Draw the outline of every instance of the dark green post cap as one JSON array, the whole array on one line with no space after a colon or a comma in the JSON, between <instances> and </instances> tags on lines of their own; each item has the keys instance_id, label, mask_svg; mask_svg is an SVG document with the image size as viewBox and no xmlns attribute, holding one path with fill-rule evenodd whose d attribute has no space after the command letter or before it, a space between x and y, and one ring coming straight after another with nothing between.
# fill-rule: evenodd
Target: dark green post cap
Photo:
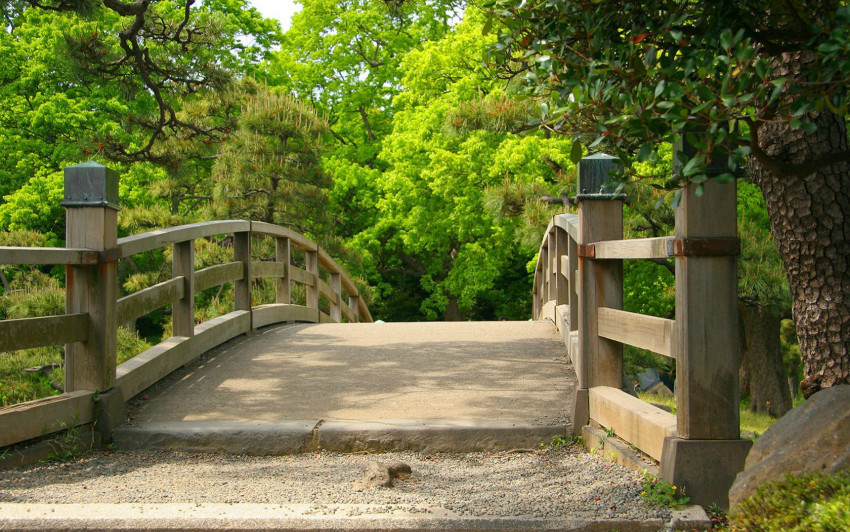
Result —
<instances>
[{"instance_id":1,"label":"dark green post cap","mask_svg":"<svg viewBox=\"0 0 850 532\"><path fill-rule=\"evenodd\" d=\"M92 207L105 207L120 211L117 172L94 161L66 167L64 171L64 201L60 204L67 208Z\"/></svg>"},{"instance_id":2,"label":"dark green post cap","mask_svg":"<svg viewBox=\"0 0 850 532\"><path fill-rule=\"evenodd\" d=\"M619 166L619 159L606 154L594 154L580 160L578 166L578 192L576 199L580 201L590 199L624 199L626 195L613 193L603 185L616 181L610 177L611 172Z\"/></svg>"}]
</instances>

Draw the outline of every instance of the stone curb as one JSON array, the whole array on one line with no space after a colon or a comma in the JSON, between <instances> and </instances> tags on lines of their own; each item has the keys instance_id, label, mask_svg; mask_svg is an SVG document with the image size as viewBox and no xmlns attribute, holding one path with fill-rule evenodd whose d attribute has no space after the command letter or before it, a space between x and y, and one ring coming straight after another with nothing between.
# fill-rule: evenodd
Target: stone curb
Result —
<instances>
[{"instance_id":1,"label":"stone curb","mask_svg":"<svg viewBox=\"0 0 850 532\"><path fill-rule=\"evenodd\" d=\"M225 504L21 504L2 503L0 507L0 530L7 531L96 529L101 530L337 530L341 529L398 530L563 530L597 532L616 530L623 532L657 531L665 528L666 523L659 519L635 521L614 519L594 521L583 519L481 518L460 517L440 507L425 508L423 513L414 514L399 508L364 505L319 505Z\"/></svg>"},{"instance_id":2,"label":"stone curb","mask_svg":"<svg viewBox=\"0 0 850 532\"><path fill-rule=\"evenodd\" d=\"M154 422L141 425L119 427L113 434L115 446L124 450L177 448L189 452L216 452L245 455L279 455L318 451L347 452L369 451L374 452L410 451L425 452L463 452L496 451L520 448L538 448L541 443L548 443L553 436L564 436L570 429L565 426L543 426L523 420L440 419L414 420L401 420L375 421L321 420L257 421L212 421Z\"/></svg>"}]
</instances>

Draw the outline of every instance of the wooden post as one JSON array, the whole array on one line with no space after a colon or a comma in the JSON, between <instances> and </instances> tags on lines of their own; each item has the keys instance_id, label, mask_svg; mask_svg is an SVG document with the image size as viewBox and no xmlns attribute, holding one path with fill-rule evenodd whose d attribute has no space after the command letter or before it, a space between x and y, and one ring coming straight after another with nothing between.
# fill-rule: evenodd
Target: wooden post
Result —
<instances>
[{"instance_id":1,"label":"wooden post","mask_svg":"<svg viewBox=\"0 0 850 532\"><path fill-rule=\"evenodd\" d=\"M568 233L559 227L555 227L555 262L554 267L556 283L556 291L555 298L558 305L568 304L570 299L570 291L571 289L569 277L570 272L563 269L563 263L561 257L569 254L568 239Z\"/></svg>"},{"instance_id":2,"label":"wooden post","mask_svg":"<svg viewBox=\"0 0 850 532\"><path fill-rule=\"evenodd\" d=\"M184 277L184 296L173 303L172 310L173 336L194 337L194 240L173 243L172 274L173 278Z\"/></svg>"},{"instance_id":3,"label":"wooden post","mask_svg":"<svg viewBox=\"0 0 850 532\"><path fill-rule=\"evenodd\" d=\"M65 373L65 391L91 390L104 392L112 388L115 381L117 334L117 298L118 294L117 255L118 176L115 171L93 162L65 167L65 189L63 205L66 209L66 245L71 248L87 248L100 252L100 259L97 265L85 266L68 266L67 271L66 310L68 314L85 313L89 315L89 341L66 344Z\"/></svg>"},{"instance_id":4,"label":"wooden post","mask_svg":"<svg viewBox=\"0 0 850 532\"><path fill-rule=\"evenodd\" d=\"M358 323L360 318L359 305L359 298L358 294L353 296L349 296L348 304L351 309L354 316L354 323Z\"/></svg>"},{"instance_id":5,"label":"wooden post","mask_svg":"<svg viewBox=\"0 0 850 532\"><path fill-rule=\"evenodd\" d=\"M547 238L548 239L549 259L547 266L549 271L548 280L549 284L548 299L550 301L554 301L556 307L558 303L558 287L559 283L558 274L558 268L557 263L560 259L558 250L556 246L556 235L558 228L553 226Z\"/></svg>"},{"instance_id":6,"label":"wooden post","mask_svg":"<svg viewBox=\"0 0 850 532\"><path fill-rule=\"evenodd\" d=\"M739 396L738 373L739 363L736 256L700 256L694 255L676 257L676 296L677 412L679 437L687 439L737 439L739 435ZM688 185L683 192L682 200L676 212L676 237L680 240L695 239L736 239L736 188L734 184L722 185L705 182L702 198L695 196L696 185Z\"/></svg>"},{"instance_id":7,"label":"wooden post","mask_svg":"<svg viewBox=\"0 0 850 532\"><path fill-rule=\"evenodd\" d=\"M319 309L319 293L318 284L320 279L319 276L318 249L311 251L309 250L305 251L305 270L312 275L314 282L313 286L307 285L306 288L306 306L309 308ZM317 321L318 319L318 312L317 314Z\"/></svg>"},{"instance_id":8,"label":"wooden post","mask_svg":"<svg viewBox=\"0 0 850 532\"><path fill-rule=\"evenodd\" d=\"M250 268L251 262L251 231L234 232L234 261L241 261L244 266L242 278L234 281L234 310L246 310L250 313L252 309Z\"/></svg>"},{"instance_id":9,"label":"wooden post","mask_svg":"<svg viewBox=\"0 0 850 532\"><path fill-rule=\"evenodd\" d=\"M738 370L739 362L736 257L729 252L736 237L736 188L734 184L720 185L705 181L702 196L696 197L697 184L690 184L683 189L681 202L676 212L676 317L674 331L674 349L676 356L677 437L667 437L664 442L660 467L660 478L682 487L694 503L704 505L717 504L722 508L728 508L728 492L738 472L742 470L752 442L740 439ZM715 165L708 174L724 172L726 166L715 161ZM675 153L693 150L680 142ZM701 239L698 246L690 246L694 239Z\"/></svg>"},{"instance_id":10,"label":"wooden post","mask_svg":"<svg viewBox=\"0 0 850 532\"><path fill-rule=\"evenodd\" d=\"M334 295L335 301L330 301L330 315L333 320L338 323L342 323L341 306L342 302L341 277L340 273L329 273L330 288Z\"/></svg>"},{"instance_id":11,"label":"wooden post","mask_svg":"<svg viewBox=\"0 0 850 532\"><path fill-rule=\"evenodd\" d=\"M622 309L622 289L623 277L621 260L596 261L590 257L587 246L599 241L622 239L623 229L622 214L623 196L605 192L604 185L611 180L610 174L617 164L616 158L601 153L581 159L578 170L579 192L576 198L578 202L579 230L577 245L578 257L578 353L576 358L577 390L573 421L573 433L580 433L582 428L589 420L589 387L604 386L622 388L622 344L598 336L598 307Z\"/></svg>"},{"instance_id":12,"label":"wooden post","mask_svg":"<svg viewBox=\"0 0 850 532\"><path fill-rule=\"evenodd\" d=\"M291 298L290 268L291 262L291 244L289 238L276 238L276 261L285 265L285 273L284 277L276 279L276 303L283 304L291 304Z\"/></svg>"},{"instance_id":13,"label":"wooden post","mask_svg":"<svg viewBox=\"0 0 850 532\"><path fill-rule=\"evenodd\" d=\"M578 331L578 315L579 311L578 294L580 289L578 271L578 261L577 242L567 233L568 245L569 302L570 316L570 331Z\"/></svg>"}]
</instances>

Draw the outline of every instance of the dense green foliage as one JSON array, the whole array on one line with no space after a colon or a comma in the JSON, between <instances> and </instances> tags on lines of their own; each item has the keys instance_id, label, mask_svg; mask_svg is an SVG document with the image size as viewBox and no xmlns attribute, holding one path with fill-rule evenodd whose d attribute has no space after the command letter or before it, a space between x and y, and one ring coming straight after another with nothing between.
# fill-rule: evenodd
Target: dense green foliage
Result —
<instances>
[{"instance_id":1,"label":"dense green foliage","mask_svg":"<svg viewBox=\"0 0 850 532\"><path fill-rule=\"evenodd\" d=\"M487 13L460 1L306 0L285 36L243 0L218 0L199 3L159 0L133 4L134 14L120 14L111 2L60 1L49 3L58 10L37 9L17 0L0 3L7 24L0 38L0 245L61 246L64 240L63 167L95 158L121 174L119 228L122 236L155 228L218 218L248 218L292 226L327 248L367 290L373 317L388 320L531 318L531 265L551 214L570 208L559 199L574 194L577 158L586 153L590 138L558 135L566 107L585 104L591 85L569 88L579 101L544 104L543 125L536 103L522 94L519 82L503 80L483 59L493 50L508 52L503 41L514 23L488 21ZM627 186L626 237L663 236L672 229L672 205L662 192L673 169L667 133L653 135L651 151L624 140L619 145L635 172L651 179ZM60 290L64 268L0 268L0 318L61 312ZM743 186L739 216L745 221L745 258L751 255L755 270L744 269L742 289L754 297L782 301L787 288L760 274L775 261L759 191ZM626 263L625 310L660 316L674 315L670 264L632 261ZM123 295L169 278L172 253L167 249L123 259L118 269ZM170 333L169 312L159 311L136 321L139 336L122 331L123 358ZM232 244L225 235L196 242L196 269L229 261ZM197 295L197 321L230 311L230 284ZM57 349L15 354L14 369L61 363L61 352ZM27 389L47 394L62 378L36 371ZM271 284L257 281L253 288L255 302L270 302ZM255 259L272 257L271 242L254 241ZM539 58L528 72L540 76L555 67ZM670 98L671 81L655 97ZM132 20L141 25L135 33L125 31ZM28 390L14 400L33 398ZM645 55L642 41L631 43Z\"/></svg>"}]
</instances>

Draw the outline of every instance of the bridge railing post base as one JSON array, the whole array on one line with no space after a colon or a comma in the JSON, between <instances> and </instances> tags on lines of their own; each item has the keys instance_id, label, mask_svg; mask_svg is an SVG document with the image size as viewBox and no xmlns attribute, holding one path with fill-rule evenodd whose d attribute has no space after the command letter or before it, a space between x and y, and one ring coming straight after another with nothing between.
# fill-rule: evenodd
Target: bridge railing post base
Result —
<instances>
[{"instance_id":1,"label":"bridge railing post base","mask_svg":"<svg viewBox=\"0 0 850 532\"><path fill-rule=\"evenodd\" d=\"M572 427L571 431L573 436L577 436L582 434L582 430L584 426L589 424L590 419L589 414L589 390L578 388L575 393L575 400L573 401L572 422Z\"/></svg>"},{"instance_id":2,"label":"bridge railing post base","mask_svg":"<svg viewBox=\"0 0 850 532\"><path fill-rule=\"evenodd\" d=\"M659 475L661 479L677 487L680 492L690 498L690 503L708 507L715 504L726 511L729 506L728 493L737 474L743 470L745 460L753 442L749 440L738 439L734 440L689 440L671 436L664 439Z\"/></svg>"}]
</instances>

